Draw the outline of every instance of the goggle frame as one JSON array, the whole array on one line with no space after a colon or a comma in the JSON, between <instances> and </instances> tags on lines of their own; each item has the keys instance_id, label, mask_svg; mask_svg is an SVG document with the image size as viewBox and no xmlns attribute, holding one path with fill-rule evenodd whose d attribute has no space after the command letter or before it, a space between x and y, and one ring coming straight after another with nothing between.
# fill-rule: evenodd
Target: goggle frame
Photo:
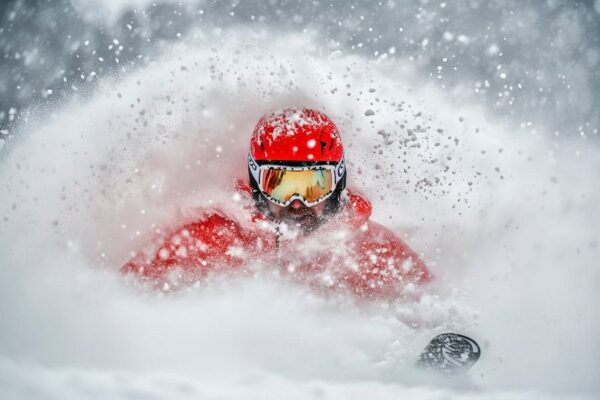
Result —
<instances>
[{"instance_id":1,"label":"goggle frame","mask_svg":"<svg viewBox=\"0 0 600 400\"><path fill-rule=\"evenodd\" d=\"M250 152L248 155L248 164L249 170L262 195L274 204L284 207L288 206L295 200L300 200L306 207L311 207L321 203L329 198L335 191L339 183L343 178L346 169L344 155L338 163L328 162L302 162L303 165L293 165L299 162L289 161L266 162L260 165L252 156ZM292 195L286 202L282 202L267 194L262 185L261 180L262 172L270 169L282 169L292 171L321 170L326 169L331 171L333 180L331 191L312 202L300 195L296 194Z\"/></svg>"}]
</instances>

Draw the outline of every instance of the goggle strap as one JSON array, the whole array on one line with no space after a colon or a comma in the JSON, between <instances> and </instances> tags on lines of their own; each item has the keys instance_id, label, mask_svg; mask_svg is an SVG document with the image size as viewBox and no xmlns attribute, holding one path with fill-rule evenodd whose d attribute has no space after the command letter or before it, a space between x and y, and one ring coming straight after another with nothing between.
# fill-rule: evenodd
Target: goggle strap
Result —
<instances>
[{"instance_id":1,"label":"goggle strap","mask_svg":"<svg viewBox=\"0 0 600 400\"><path fill-rule=\"evenodd\" d=\"M344 174L345 170L345 158L343 154L342 157L339 163L335 165L334 174L334 188L336 187L338 183L342 178Z\"/></svg>"},{"instance_id":2,"label":"goggle strap","mask_svg":"<svg viewBox=\"0 0 600 400\"><path fill-rule=\"evenodd\" d=\"M248 155L248 164L250 172L255 181L258 187L259 186L260 188L260 169L257 163L252 156L250 152Z\"/></svg>"}]
</instances>

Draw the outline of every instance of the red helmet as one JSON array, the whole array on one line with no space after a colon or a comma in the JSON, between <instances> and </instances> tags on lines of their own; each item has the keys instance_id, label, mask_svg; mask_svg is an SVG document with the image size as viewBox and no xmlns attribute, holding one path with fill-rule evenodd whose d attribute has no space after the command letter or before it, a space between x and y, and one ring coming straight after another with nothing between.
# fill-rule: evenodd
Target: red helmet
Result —
<instances>
[{"instance_id":1,"label":"red helmet","mask_svg":"<svg viewBox=\"0 0 600 400\"><path fill-rule=\"evenodd\" d=\"M256 161L287 161L316 163L317 162L339 162L343 156L343 148L340 135L336 126L326 115L316 110L301 108L289 108L266 115L261 118L255 128L251 140L250 153Z\"/></svg>"},{"instance_id":2,"label":"red helmet","mask_svg":"<svg viewBox=\"0 0 600 400\"><path fill-rule=\"evenodd\" d=\"M264 198L284 207L295 199L300 199L308 207L326 200L331 204L330 209L337 209L341 192L345 187L346 177L343 148L339 131L333 122L324 114L316 110L304 108L289 108L265 115L261 118L253 131L248 158L250 181L257 204Z\"/></svg>"}]
</instances>

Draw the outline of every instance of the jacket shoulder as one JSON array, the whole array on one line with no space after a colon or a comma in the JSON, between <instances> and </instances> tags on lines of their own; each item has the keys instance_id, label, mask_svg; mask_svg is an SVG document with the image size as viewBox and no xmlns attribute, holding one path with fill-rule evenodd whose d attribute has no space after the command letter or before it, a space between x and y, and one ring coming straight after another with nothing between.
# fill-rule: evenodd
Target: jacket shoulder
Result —
<instances>
[{"instance_id":1,"label":"jacket shoulder","mask_svg":"<svg viewBox=\"0 0 600 400\"><path fill-rule=\"evenodd\" d=\"M239 257L250 248L252 235L235 220L222 212L211 210L203 210L192 221L184 223L157 237L146 250L136 255L125 264L122 269L125 272L139 273L150 278L160 278L173 267L178 267L206 272L220 264L229 264L233 266L239 264Z\"/></svg>"}]
</instances>

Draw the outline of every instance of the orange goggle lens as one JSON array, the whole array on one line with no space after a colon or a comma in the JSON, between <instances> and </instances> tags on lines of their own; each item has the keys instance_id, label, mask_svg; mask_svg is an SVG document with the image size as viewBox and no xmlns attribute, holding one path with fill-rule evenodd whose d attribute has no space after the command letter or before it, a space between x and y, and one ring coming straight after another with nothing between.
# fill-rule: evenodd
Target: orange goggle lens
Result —
<instances>
[{"instance_id":1,"label":"orange goggle lens","mask_svg":"<svg viewBox=\"0 0 600 400\"><path fill-rule=\"evenodd\" d=\"M296 170L286 169L268 168L261 171L261 188L264 194L271 199L279 203L286 205L293 197L298 196L302 197L306 202L315 204L321 200L324 200L326 196L332 192L334 188L332 169L316 169Z\"/></svg>"}]
</instances>

